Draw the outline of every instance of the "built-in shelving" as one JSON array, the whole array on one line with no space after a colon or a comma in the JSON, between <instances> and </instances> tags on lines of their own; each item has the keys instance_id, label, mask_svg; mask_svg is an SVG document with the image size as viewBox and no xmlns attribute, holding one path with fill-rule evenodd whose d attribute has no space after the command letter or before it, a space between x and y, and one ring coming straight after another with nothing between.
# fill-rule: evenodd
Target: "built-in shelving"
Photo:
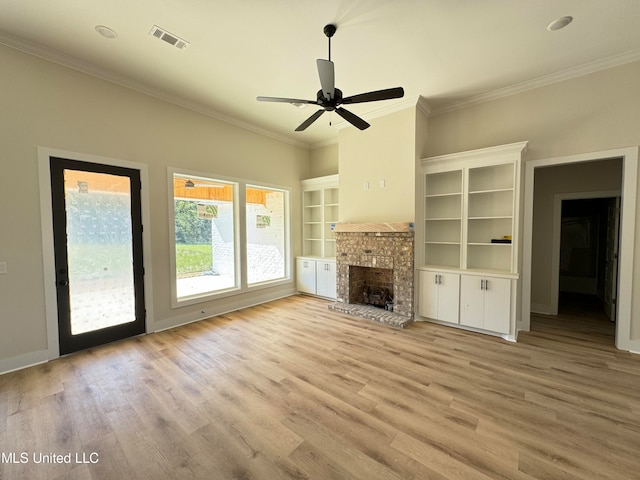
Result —
<instances>
[{"instance_id":1,"label":"built-in shelving","mask_svg":"<svg viewBox=\"0 0 640 480\"><path fill-rule=\"evenodd\" d=\"M297 258L298 291L329 298L336 298L336 278L335 265L336 243L334 229L339 217L339 198L338 175L330 175L301 181L302 192L303 256Z\"/></svg>"},{"instance_id":2,"label":"built-in shelving","mask_svg":"<svg viewBox=\"0 0 640 480\"><path fill-rule=\"evenodd\" d=\"M339 202L338 175L333 175L305 180L301 182L302 187L303 213L303 256L313 257L330 258L335 257L335 236L332 227L338 222Z\"/></svg>"},{"instance_id":3,"label":"built-in shelving","mask_svg":"<svg viewBox=\"0 0 640 480\"><path fill-rule=\"evenodd\" d=\"M440 279L449 274L460 274L460 302L457 306L462 314L460 325L482 329L512 337L515 331L515 298L518 288L518 234L521 157L527 142L513 144L423 159L421 163L423 178L421 197L423 219L417 223L416 239L422 241L416 253L417 268L421 281L418 314L433 319L456 324L452 319L444 320L434 309L433 285L425 279L432 278ZM493 293L500 286L499 310L494 304ZM490 323L494 316L501 319L499 323ZM482 304L486 311L478 313Z\"/></svg>"}]
</instances>

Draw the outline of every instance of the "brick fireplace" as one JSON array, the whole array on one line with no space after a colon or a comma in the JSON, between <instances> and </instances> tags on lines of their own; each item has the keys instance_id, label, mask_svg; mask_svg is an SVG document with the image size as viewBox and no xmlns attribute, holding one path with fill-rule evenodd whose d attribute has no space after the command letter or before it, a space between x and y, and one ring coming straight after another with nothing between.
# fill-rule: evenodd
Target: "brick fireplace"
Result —
<instances>
[{"instance_id":1,"label":"brick fireplace","mask_svg":"<svg viewBox=\"0 0 640 480\"><path fill-rule=\"evenodd\" d=\"M402 327L413 321L414 265L414 238L413 225L408 223L340 223L335 226L336 247L337 301L329 307L339 311ZM387 289L389 298L382 300L378 297ZM362 295L368 289L369 295Z\"/></svg>"}]
</instances>

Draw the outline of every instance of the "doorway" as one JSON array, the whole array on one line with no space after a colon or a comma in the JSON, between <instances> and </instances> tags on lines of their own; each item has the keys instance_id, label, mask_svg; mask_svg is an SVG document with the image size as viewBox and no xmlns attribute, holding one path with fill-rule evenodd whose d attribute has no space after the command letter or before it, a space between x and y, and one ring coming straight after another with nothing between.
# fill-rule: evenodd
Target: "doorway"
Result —
<instances>
[{"instance_id":1,"label":"doorway","mask_svg":"<svg viewBox=\"0 0 640 480\"><path fill-rule=\"evenodd\" d=\"M622 175L621 192L618 269L617 275L618 295L616 306L615 339L616 347L621 350L632 351L640 349L640 342L631 339L631 331L632 323L631 314L634 256L634 237L636 218L636 203L638 180L638 146L605 151L528 161L525 165L524 212L522 266L522 291L521 314L518 320L518 330L529 331L532 311L544 311L532 309L532 286L536 281L538 285L544 285L545 277L537 277L532 270L532 252L534 244L534 178L537 170L555 166L579 164L586 165L590 162L611 159L618 159L622 161Z\"/></svg>"},{"instance_id":2,"label":"doorway","mask_svg":"<svg viewBox=\"0 0 640 480\"><path fill-rule=\"evenodd\" d=\"M614 322L616 317L617 282L619 233L619 213L620 197L603 197L595 198L573 198L561 200L560 237L560 245L559 252L555 252L559 257L557 264L559 269L558 314L574 313L580 318Z\"/></svg>"},{"instance_id":3,"label":"doorway","mask_svg":"<svg viewBox=\"0 0 640 480\"><path fill-rule=\"evenodd\" d=\"M51 203L54 245L55 276L59 354L65 354L145 333L145 312L141 188L140 170L118 166L87 162L52 156L50 160Z\"/></svg>"}]
</instances>

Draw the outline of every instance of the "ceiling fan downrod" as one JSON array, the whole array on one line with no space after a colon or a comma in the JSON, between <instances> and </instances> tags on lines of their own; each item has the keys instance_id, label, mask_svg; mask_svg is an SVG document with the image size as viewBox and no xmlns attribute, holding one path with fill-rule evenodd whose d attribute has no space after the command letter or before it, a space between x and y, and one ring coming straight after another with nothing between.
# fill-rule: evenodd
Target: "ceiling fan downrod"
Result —
<instances>
[{"instance_id":1,"label":"ceiling fan downrod","mask_svg":"<svg viewBox=\"0 0 640 480\"><path fill-rule=\"evenodd\" d=\"M331 61L331 38L335 33L337 29L336 25L331 24L329 24L325 26L323 30L328 39L328 60Z\"/></svg>"}]
</instances>

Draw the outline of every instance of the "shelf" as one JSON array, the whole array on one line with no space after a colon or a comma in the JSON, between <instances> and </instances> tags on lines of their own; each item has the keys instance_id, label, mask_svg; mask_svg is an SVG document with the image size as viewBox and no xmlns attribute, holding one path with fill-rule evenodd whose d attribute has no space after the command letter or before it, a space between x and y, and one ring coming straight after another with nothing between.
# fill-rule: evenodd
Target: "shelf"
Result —
<instances>
[{"instance_id":1,"label":"shelf","mask_svg":"<svg viewBox=\"0 0 640 480\"><path fill-rule=\"evenodd\" d=\"M478 195L495 193L508 192L513 192L515 188L511 187L507 187L509 188L500 188L494 189L480 190L468 191L469 195Z\"/></svg>"},{"instance_id":2,"label":"shelf","mask_svg":"<svg viewBox=\"0 0 640 480\"><path fill-rule=\"evenodd\" d=\"M425 195L425 198L430 198L449 197L458 197L462 196L462 192L456 192L452 193L433 194L429 194Z\"/></svg>"},{"instance_id":3,"label":"shelf","mask_svg":"<svg viewBox=\"0 0 640 480\"><path fill-rule=\"evenodd\" d=\"M496 220L505 219L509 220L513 218L510 214L505 216L480 216L468 217L468 220Z\"/></svg>"},{"instance_id":4,"label":"shelf","mask_svg":"<svg viewBox=\"0 0 640 480\"><path fill-rule=\"evenodd\" d=\"M451 171L429 174L425 176L425 192L429 192L429 194L433 196L440 195L462 195L462 170L454 170Z\"/></svg>"},{"instance_id":5,"label":"shelf","mask_svg":"<svg viewBox=\"0 0 640 480\"><path fill-rule=\"evenodd\" d=\"M501 243L485 242L468 242L468 245L482 246L503 247L508 246L512 246L512 243L505 243L499 242Z\"/></svg>"},{"instance_id":6,"label":"shelf","mask_svg":"<svg viewBox=\"0 0 640 480\"><path fill-rule=\"evenodd\" d=\"M469 168L468 192L505 191L514 188L514 164L511 162L487 166Z\"/></svg>"},{"instance_id":7,"label":"shelf","mask_svg":"<svg viewBox=\"0 0 640 480\"><path fill-rule=\"evenodd\" d=\"M315 257L335 257L335 234L331 227L339 220L339 199L338 176L330 176L304 180L301 182L303 207L303 255L311 255Z\"/></svg>"},{"instance_id":8,"label":"shelf","mask_svg":"<svg viewBox=\"0 0 640 480\"><path fill-rule=\"evenodd\" d=\"M458 245L462 244L460 242L456 242L438 241L425 241L424 243L428 245Z\"/></svg>"}]
</instances>

